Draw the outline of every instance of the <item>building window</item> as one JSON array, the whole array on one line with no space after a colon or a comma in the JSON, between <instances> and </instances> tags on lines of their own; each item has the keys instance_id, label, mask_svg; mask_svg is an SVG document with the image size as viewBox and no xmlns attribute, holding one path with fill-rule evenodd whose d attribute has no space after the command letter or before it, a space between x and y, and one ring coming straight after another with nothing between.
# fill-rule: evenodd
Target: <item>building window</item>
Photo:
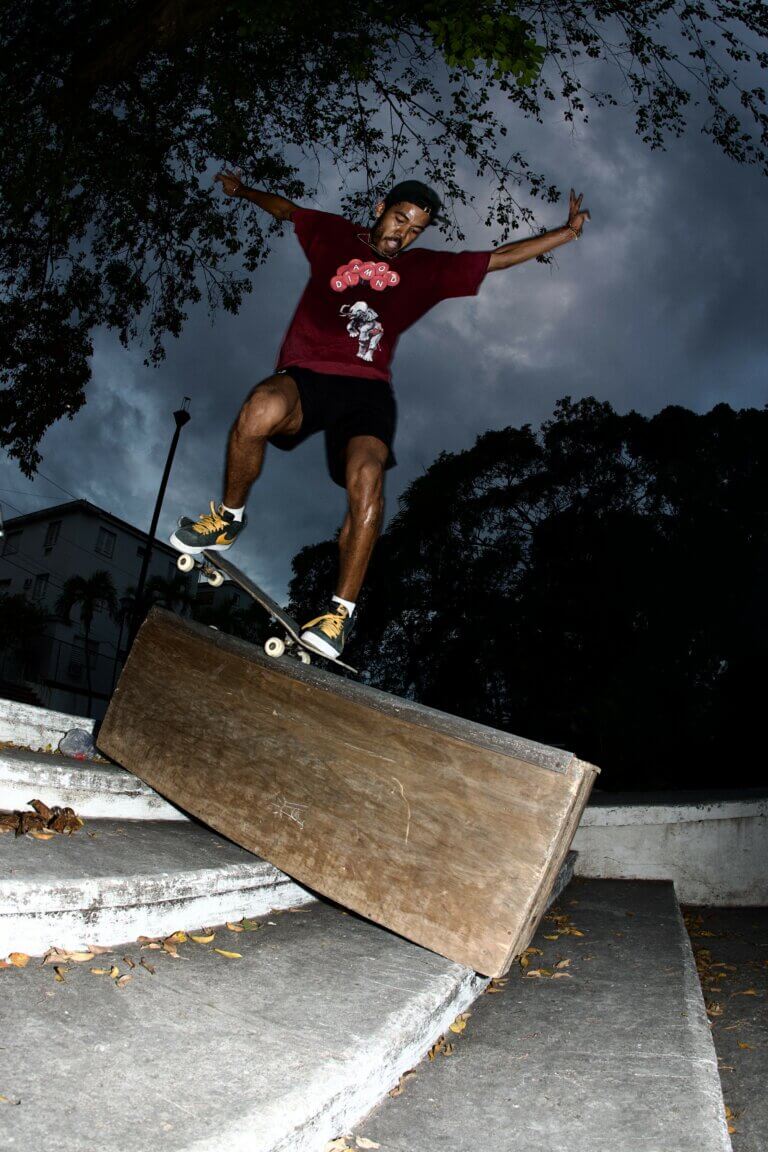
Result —
<instances>
[{"instance_id":1,"label":"building window","mask_svg":"<svg viewBox=\"0 0 768 1152\"><path fill-rule=\"evenodd\" d=\"M48 588L49 574L45 573L42 573L35 576L34 587L32 596L33 600L40 600L44 598Z\"/></svg>"},{"instance_id":2,"label":"building window","mask_svg":"<svg viewBox=\"0 0 768 1152\"><path fill-rule=\"evenodd\" d=\"M59 537L61 522L62 521L59 520L53 521L48 524L44 545L47 549L53 547L56 543Z\"/></svg>"},{"instance_id":3,"label":"building window","mask_svg":"<svg viewBox=\"0 0 768 1152\"><path fill-rule=\"evenodd\" d=\"M111 559L113 557L116 538L116 534L100 526L95 551L99 554Z\"/></svg>"},{"instance_id":4,"label":"building window","mask_svg":"<svg viewBox=\"0 0 768 1152\"><path fill-rule=\"evenodd\" d=\"M8 534L5 538L3 550L3 556L15 554L19 552L19 542L22 532L20 531L16 531Z\"/></svg>"}]
</instances>

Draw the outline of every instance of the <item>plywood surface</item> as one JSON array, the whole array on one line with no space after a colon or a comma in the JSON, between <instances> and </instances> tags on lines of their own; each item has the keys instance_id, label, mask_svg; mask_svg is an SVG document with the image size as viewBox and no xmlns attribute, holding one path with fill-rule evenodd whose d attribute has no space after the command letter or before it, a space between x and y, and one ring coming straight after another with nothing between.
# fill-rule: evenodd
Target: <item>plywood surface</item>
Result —
<instances>
[{"instance_id":1,"label":"plywood surface","mask_svg":"<svg viewBox=\"0 0 768 1152\"><path fill-rule=\"evenodd\" d=\"M98 737L99 748L181 807L318 892L416 942L488 975L500 975L530 938L582 812L597 770L566 753L437 713L287 659L270 660L252 646L154 608L139 634Z\"/></svg>"}]
</instances>

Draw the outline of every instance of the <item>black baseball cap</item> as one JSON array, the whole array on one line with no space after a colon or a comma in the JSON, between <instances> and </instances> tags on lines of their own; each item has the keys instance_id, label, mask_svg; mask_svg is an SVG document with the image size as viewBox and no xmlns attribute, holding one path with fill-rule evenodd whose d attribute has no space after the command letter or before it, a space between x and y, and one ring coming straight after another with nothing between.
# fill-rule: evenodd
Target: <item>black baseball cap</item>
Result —
<instances>
[{"instance_id":1,"label":"black baseball cap","mask_svg":"<svg viewBox=\"0 0 768 1152\"><path fill-rule=\"evenodd\" d=\"M388 208L397 203L405 202L414 204L430 214L430 224L442 219L441 213L442 203L440 198L434 190L418 180L406 180L397 184L389 191L384 199L385 208Z\"/></svg>"}]
</instances>

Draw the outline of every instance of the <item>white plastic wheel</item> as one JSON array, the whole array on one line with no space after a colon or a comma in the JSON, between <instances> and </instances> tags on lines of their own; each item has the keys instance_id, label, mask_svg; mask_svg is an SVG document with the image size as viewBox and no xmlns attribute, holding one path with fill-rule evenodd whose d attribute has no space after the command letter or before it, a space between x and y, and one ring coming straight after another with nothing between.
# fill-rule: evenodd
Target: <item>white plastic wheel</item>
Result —
<instances>
[{"instance_id":1,"label":"white plastic wheel","mask_svg":"<svg viewBox=\"0 0 768 1152\"><path fill-rule=\"evenodd\" d=\"M193 554L181 553L177 559L176 565L180 572L186 573L191 572L195 564Z\"/></svg>"},{"instance_id":2,"label":"white plastic wheel","mask_svg":"<svg viewBox=\"0 0 768 1152\"><path fill-rule=\"evenodd\" d=\"M224 582L224 577L222 573L218 571L214 571L207 575L207 580L210 585L215 588L220 587Z\"/></svg>"},{"instance_id":3,"label":"white plastic wheel","mask_svg":"<svg viewBox=\"0 0 768 1152\"><path fill-rule=\"evenodd\" d=\"M302 648L299 652L299 657L301 662L305 664L311 664L311 657L309 652Z\"/></svg>"},{"instance_id":4,"label":"white plastic wheel","mask_svg":"<svg viewBox=\"0 0 768 1152\"><path fill-rule=\"evenodd\" d=\"M271 657L279 657L283 655L285 651L285 645L284 641L277 637L271 637L265 642L264 649L266 654Z\"/></svg>"}]
</instances>

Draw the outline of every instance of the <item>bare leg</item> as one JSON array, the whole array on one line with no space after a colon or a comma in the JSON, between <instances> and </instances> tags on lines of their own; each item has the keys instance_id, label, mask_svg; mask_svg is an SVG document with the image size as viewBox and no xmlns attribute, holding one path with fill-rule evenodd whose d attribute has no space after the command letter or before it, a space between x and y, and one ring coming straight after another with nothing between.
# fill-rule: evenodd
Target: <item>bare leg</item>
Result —
<instances>
[{"instance_id":1,"label":"bare leg","mask_svg":"<svg viewBox=\"0 0 768 1152\"><path fill-rule=\"evenodd\" d=\"M355 602L362 587L374 546L381 530L384 507L383 489L384 471L389 449L381 440L372 436L359 436L350 439L347 450L346 479L349 507L339 538L340 563L337 596Z\"/></svg>"},{"instance_id":2,"label":"bare leg","mask_svg":"<svg viewBox=\"0 0 768 1152\"><path fill-rule=\"evenodd\" d=\"M246 400L230 431L223 504L233 508L242 507L246 502L250 488L261 472L267 440L272 435L277 433L294 434L301 428L302 412L298 390L294 380L289 375L279 374L268 378L255 387Z\"/></svg>"}]
</instances>

